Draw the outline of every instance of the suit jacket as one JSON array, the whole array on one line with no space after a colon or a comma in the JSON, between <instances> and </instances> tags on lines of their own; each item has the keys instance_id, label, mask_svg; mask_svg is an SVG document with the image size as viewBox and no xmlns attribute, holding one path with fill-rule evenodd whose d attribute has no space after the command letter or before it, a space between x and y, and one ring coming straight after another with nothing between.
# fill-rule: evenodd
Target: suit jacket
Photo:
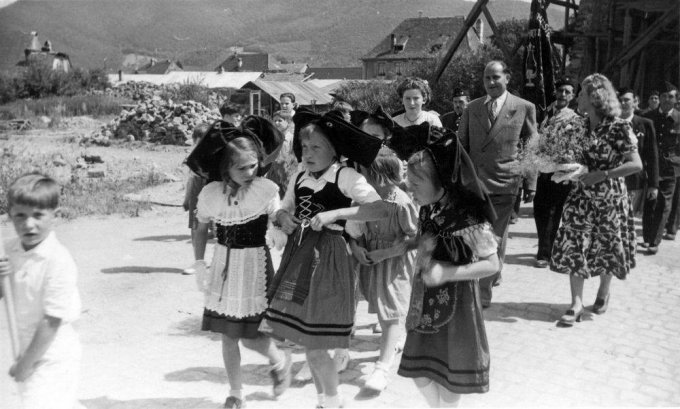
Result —
<instances>
[{"instance_id":1,"label":"suit jacket","mask_svg":"<svg viewBox=\"0 0 680 409\"><path fill-rule=\"evenodd\" d=\"M641 172L627 176L625 180L628 189L631 190L643 189L645 186L650 187L658 187L659 176L658 145L654 126L653 122L649 119L634 115L631 121L632 128L638 140L638 149L643 165L643 169Z\"/></svg>"},{"instance_id":2,"label":"suit jacket","mask_svg":"<svg viewBox=\"0 0 680 409\"><path fill-rule=\"evenodd\" d=\"M658 151L659 177L663 179L680 177L680 112L674 109L668 114L662 114L659 109L647 112L644 116L653 121L656 134L656 139L658 143Z\"/></svg>"},{"instance_id":3,"label":"suit jacket","mask_svg":"<svg viewBox=\"0 0 680 409\"><path fill-rule=\"evenodd\" d=\"M485 97L476 99L469 104L462 116L457 134L461 142L468 152L477 169L478 175L491 194L517 194L523 176L525 189L535 191L537 173L533 172L523 174L518 158L518 147L520 142L525 143L530 139L537 137L536 120L536 110L534 104L508 93L507 98L498 115L497 119L492 125L489 118L487 108L484 103Z\"/></svg>"}]
</instances>

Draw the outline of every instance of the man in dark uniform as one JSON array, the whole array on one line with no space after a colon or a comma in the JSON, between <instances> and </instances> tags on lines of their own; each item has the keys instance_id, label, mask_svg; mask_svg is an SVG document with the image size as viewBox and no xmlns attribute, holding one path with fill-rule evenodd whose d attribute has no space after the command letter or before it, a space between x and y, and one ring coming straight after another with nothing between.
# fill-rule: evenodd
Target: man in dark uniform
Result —
<instances>
[{"instance_id":1,"label":"man in dark uniform","mask_svg":"<svg viewBox=\"0 0 680 409\"><path fill-rule=\"evenodd\" d=\"M643 233L644 243L647 247L650 254L656 253L671 211L672 200L680 177L680 112L674 109L678 91L674 86L667 84L666 91L661 94L659 109L648 112L645 116L653 121L658 143L659 161L659 185L657 199L645 201L643 215Z\"/></svg>"},{"instance_id":2,"label":"man in dark uniform","mask_svg":"<svg viewBox=\"0 0 680 409\"><path fill-rule=\"evenodd\" d=\"M552 247L560 221L564 204L571 188L571 183L566 184L553 182L551 178L554 173L539 173L537 181L536 192L533 203L534 209L534 217L536 225L538 238L538 248L535 266L539 268L548 268ZM569 104L574 98L574 86L571 79L565 77L555 83L556 101L547 109L545 117L539 127L539 134L547 133L549 137L553 137L554 131L568 124L573 118L578 116L575 111L569 108Z\"/></svg>"},{"instance_id":3,"label":"man in dark uniform","mask_svg":"<svg viewBox=\"0 0 680 409\"><path fill-rule=\"evenodd\" d=\"M469 102L469 97L468 92L462 89L455 89L453 93L453 99L454 111L445 114L440 117L443 126L456 132L457 132L460 122L461 117Z\"/></svg>"},{"instance_id":4,"label":"man in dark uniform","mask_svg":"<svg viewBox=\"0 0 680 409\"><path fill-rule=\"evenodd\" d=\"M659 175L658 162L658 146L653 122L649 119L639 116L635 111L636 107L634 90L627 88L619 90L619 99L621 103L621 113L620 117L630 123L637 138L638 142L638 151L641 157L643 164L643 170L639 173L627 176L625 180L632 208L635 215L638 215L642 210L644 199L644 193L646 190L646 198L650 200L656 199L658 192Z\"/></svg>"}]
</instances>

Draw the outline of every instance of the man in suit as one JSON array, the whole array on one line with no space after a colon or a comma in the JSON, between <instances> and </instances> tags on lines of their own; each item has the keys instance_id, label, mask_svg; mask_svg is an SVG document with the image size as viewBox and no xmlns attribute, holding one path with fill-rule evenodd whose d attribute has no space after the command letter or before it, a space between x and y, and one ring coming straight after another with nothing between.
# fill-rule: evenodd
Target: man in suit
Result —
<instances>
[{"instance_id":1,"label":"man in suit","mask_svg":"<svg viewBox=\"0 0 680 409\"><path fill-rule=\"evenodd\" d=\"M462 89L455 89L453 93L453 101L454 111L445 114L440 117L443 126L456 132L459 128L460 122L461 117L469 102L469 97L468 92Z\"/></svg>"},{"instance_id":2,"label":"man in suit","mask_svg":"<svg viewBox=\"0 0 680 409\"><path fill-rule=\"evenodd\" d=\"M490 61L485 68L483 78L484 85L487 95L471 102L463 113L457 135L469 154L477 169L478 175L488 190L497 215L493 225L495 234L501 237L498 252L501 265L496 275L480 280L482 305L488 307L491 301L493 284L499 280L505 253L508 226L517 194L523 177L518 160L518 146L537 136L536 125L536 110L534 104L513 95L506 90L511 74L503 61ZM536 174L527 175L524 181L524 201L529 202L533 200L536 184Z\"/></svg>"},{"instance_id":3,"label":"man in suit","mask_svg":"<svg viewBox=\"0 0 680 409\"><path fill-rule=\"evenodd\" d=\"M557 183L551 180L554 173L538 173L536 192L533 203L534 207L534 216L538 239L538 247L535 266L539 268L547 268L550 260L553 242L554 242L561 218L563 207L572 186L571 183ZM539 128L539 133L548 138L556 137L557 131L571 122L578 114L568 106L574 98L574 86L570 78L562 78L555 82L555 102L546 110L546 115Z\"/></svg>"},{"instance_id":4,"label":"man in suit","mask_svg":"<svg viewBox=\"0 0 680 409\"><path fill-rule=\"evenodd\" d=\"M649 254L656 254L663 234L664 228L669 218L671 211L674 192L680 179L680 112L674 109L677 98L677 89L671 85L661 95L659 108L645 114L645 117L651 119L654 124L658 146L659 180L658 194L655 200L648 199L644 204L643 217L643 232L644 244Z\"/></svg>"},{"instance_id":5,"label":"man in suit","mask_svg":"<svg viewBox=\"0 0 680 409\"><path fill-rule=\"evenodd\" d=\"M643 170L639 173L627 176L625 180L634 214L639 214L643 206L645 188L647 192L646 196L648 200L653 200L657 197L659 182L658 148L656 140L656 135L653 122L646 118L641 117L634 113L636 107L634 90L627 88L619 90L619 99L621 103L621 118L631 123L634 132L638 141L638 151L641 157L643 164Z\"/></svg>"}]
</instances>

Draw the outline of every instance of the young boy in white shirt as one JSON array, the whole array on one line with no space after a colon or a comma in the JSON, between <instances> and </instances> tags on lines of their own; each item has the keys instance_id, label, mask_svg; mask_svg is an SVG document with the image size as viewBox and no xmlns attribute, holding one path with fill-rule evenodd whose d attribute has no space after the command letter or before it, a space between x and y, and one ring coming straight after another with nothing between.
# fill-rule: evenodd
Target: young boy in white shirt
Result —
<instances>
[{"instance_id":1,"label":"young boy in white shirt","mask_svg":"<svg viewBox=\"0 0 680 409\"><path fill-rule=\"evenodd\" d=\"M57 239L52 227L58 212L60 187L53 179L39 174L28 174L18 178L8 189L8 212L18 237L5 247L7 257L0 259L0 275L9 275L13 291L19 339L20 355L10 369L10 374L18 384L23 407L27 409L70 409L81 406L77 400L77 392L81 354L80 342L72 324L80 315L81 304L77 286L77 268L68 250Z\"/></svg>"}]
</instances>

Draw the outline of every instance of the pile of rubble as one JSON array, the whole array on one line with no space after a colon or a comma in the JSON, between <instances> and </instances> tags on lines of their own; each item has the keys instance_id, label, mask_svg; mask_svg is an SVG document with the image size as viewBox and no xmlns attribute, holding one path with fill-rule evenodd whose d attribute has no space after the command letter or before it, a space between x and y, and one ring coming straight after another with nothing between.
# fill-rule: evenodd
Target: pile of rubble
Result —
<instances>
[{"instance_id":1,"label":"pile of rubble","mask_svg":"<svg viewBox=\"0 0 680 409\"><path fill-rule=\"evenodd\" d=\"M135 105L130 105L115 118L108 123L104 125L84 142L108 146L114 138L129 141L142 141L172 145L192 145L192 134L195 127L203 123L211 123L220 118L219 112L208 108L198 102L190 101L175 103L171 100L163 100L158 95L151 98L143 100Z\"/></svg>"}]
</instances>

